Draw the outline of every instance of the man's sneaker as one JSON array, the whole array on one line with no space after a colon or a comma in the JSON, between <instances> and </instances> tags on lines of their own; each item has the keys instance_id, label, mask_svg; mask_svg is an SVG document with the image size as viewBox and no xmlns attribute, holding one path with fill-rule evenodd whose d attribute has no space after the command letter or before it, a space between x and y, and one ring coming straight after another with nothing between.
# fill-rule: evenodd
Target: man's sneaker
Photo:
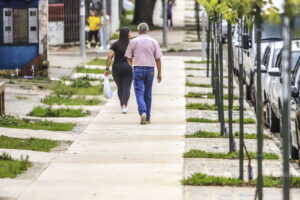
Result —
<instances>
[{"instance_id":1,"label":"man's sneaker","mask_svg":"<svg viewBox=\"0 0 300 200\"><path fill-rule=\"evenodd\" d=\"M150 120L146 120L146 124L151 124L151 121Z\"/></svg>"},{"instance_id":2,"label":"man's sneaker","mask_svg":"<svg viewBox=\"0 0 300 200\"><path fill-rule=\"evenodd\" d=\"M128 112L128 108L122 108L122 112L123 114L127 114Z\"/></svg>"},{"instance_id":3,"label":"man's sneaker","mask_svg":"<svg viewBox=\"0 0 300 200\"><path fill-rule=\"evenodd\" d=\"M146 115L144 112L141 116L141 120L140 124L143 125L147 124L146 123Z\"/></svg>"}]
</instances>

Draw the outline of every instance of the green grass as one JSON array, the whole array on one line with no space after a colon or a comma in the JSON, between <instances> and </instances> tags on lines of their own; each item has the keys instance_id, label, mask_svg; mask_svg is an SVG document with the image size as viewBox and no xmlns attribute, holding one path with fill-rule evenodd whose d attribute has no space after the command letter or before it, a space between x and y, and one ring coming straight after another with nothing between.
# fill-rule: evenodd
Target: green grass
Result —
<instances>
[{"instance_id":1,"label":"green grass","mask_svg":"<svg viewBox=\"0 0 300 200\"><path fill-rule=\"evenodd\" d=\"M186 86L189 87L201 87L208 88L212 88L212 85L210 84L198 84L194 83L186 82ZM228 87L224 85L223 87L225 88L229 88Z\"/></svg>"},{"instance_id":2,"label":"green grass","mask_svg":"<svg viewBox=\"0 0 300 200\"><path fill-rule=\"evenodd\" d=\"M19 100L27 100L28 98L29 97L20 96L15 97Z\"/></svg>"},{"instance_id":3,"label":"green grass","mask_svg":"<svg viewBox=\"0 0 300 200\"><path fill-rule=\"evenodd\" d=\"M14 178L18 175L25 171L30 167L33 165L29 162L29 158L28 156L24 159L22 155L20 161L12 159L12 157L6 153L2 153L4 154L0 155L0 178Z\"/></svg>"},{"instance_id":4,"label":"green grass","mask_svg":"<svg viewBox=\"0 0 300 200\"><path fill-rule=\"evenodd\" d=\"M186 109L201 110L211 110L215 111L218 110L218 106L214 105L205 104L199 103L191 103L186 105ZM239 106L233 106L232 109L234 111L239 111ZM224 110L226 111L228 110L228 106L226 105L224 105Z\"/></svg>"},{"instance_id":5,"label":"green grass","mask_svg":"<svg viewBox=\"0 0 300 200\"><path fill-rule=\"evenodd\" d=\"M59 96L49 96L44 99L43 98L43 103L44 103L48 105L68 105L72 106L79 105L91 105L89 106L97 105L101 102L99 99L95 98L90 99L86 99L84 96L80 97L73 98L69 97Z\"/></svg>"},{"instance_id":6,"label":"green grass","mask_svg":"<svg viewBox=\"0 0 300 200\"><path fill-rule=\"evenodd\" d=\"M218 132L209 132L200 130L190 135L188 134L185 135L186 138L228 138L228 136L220 136L222 135ZM257 134L252 134L244 133L244 139L257 139ZM239 138L239 132L235 132L234 135L235 138ZM272 139L267 135L263 135L264 139Z\"/></svg>"},{"instance_id":7,"label":"green grass","mask_svg":"<svg viewBox=\"0 0 300 200\"><path fill-rule=\"evenodd\" d=\"M48 121L36 121L32 122L28 120L22 120L12 116L7 115L0 117L0 127L12 128L23 129L39 130L58 131L70 131L74 128L76 124L72 123L59 123Z\"/></svg>"},{"instance_id":8,"label":"green grass","mask_svg":"<svg viewBox=\"0 0 300 200\"><path fill-rule=\"evenodd\" d=\"M212 176L205 174L200 173L196 173L191 176L181 181L183 185L204 186L236 186L243 187L256 186L257 182L256 178L253 181L247 182L243 180L236 178L231 178L216 176ZM278 187L282 188L283 185L281 177L265 176L263 178L263 186L266 187ZM291 176L290 183L290 187L295 188L299 188L300 186L300 177L297 177Z\"/></svg>"},{"instance_id":9,"label":"green grass","mask_svg":"<svg viewBox=\"0 0 300 200\"><path fill-rule=\"evenodd\" d=\"M26 150L39 151L48 152L53 148L58 146L58 141L49 140L45 139L41 139L33 138L27 139L15 138L4 136L0 136L0 148L7 149L21 149Z\"/></svg>"},{"instance_id":10,"label":"green grass","mask_svg":"<svg viewBox=\"0 0 300 200\"><path fill-rule=\"evenodd\" d=\"M185 96L185 97L198 98L205 98L206 96L206 99L215 99L215 95L214 95L211 93L198 93L190 92L186 95ZM238 100L239 96L238 98L238 95L234 95L233 98L234 100ZM228 94L225 94L224 97L224 99L228 99Z\"/></svg>"},{"instance_id":11,"label":"green grass","mask_svg":"<svg viewBox=\"0 0 300 200\"><path fill-rule=\"evenodd\" d=\"M220 121L218 120L213 120L205 118L189 118L185 120L188 122L192 122L207 123L217 123ZM246 118L245 120L244 118L244 124L255 124L256 122L255 120L250 118ZM235 119L231 121L234 123L239 123L240 120L239 119ZM225 122L227 123L230 121L227 119L225 119Z\"/></svg>"},{"instance_id":12,"label":"green grass","mask_svg":"<svg viewBox=\"0 0 300 200\"><path fill-rule=\"evenodd\" d=\"M105 69L93 68L85 68L81 66L82 67L77 67L76 69L77 73L86 73L99 74L103 74L105 71Z\"/></svg>"},{"instance_id":13,"label":"green grass","mask_svg":"<svg viewBox=\"0 0 300 200\"><path fill-rule=\"evenodd\" d=\"M98 85L92 86L87 88L79 87L68 86L62 83L63 82L58 82L54 88L53 87L54 92L53 93L57 96L65 95L69 97L73 96L74 95L78 95L82 96L86 95L90 95L94 96L95 95L99 95L103 94L103 85Z\"/></svg>"},{"instance_id":14,"label":"green grass","mask_svg":"<svg viewBox=\"0 0 300 200\"><path fill-rule=\"evenodd\" d=\"M89 65L93 65L106 66L106 59L102 58L96 58L87 63Z\"/></svg>"},{"instance_id":15,"label":"green grass","mask_svg":"<svg viewBox=\"0 0 300 200\"><path fill-rule=\"evenodd\" d=\"M183 63L190 64L206 64L207 63L206 59L205 61L201 61L189 60L190 61L186 61Z\"/></svg>"},{"instance_id":16,"label":"green grass","mask_svg":"<svg viewBox=\"0 0 300 200\"><path fill-rule=\"evenodd\" d=\"M185 152L184 154L184 158L203 158L222 159L238 159L239 157L239 151L228 153L219 153L207 152L199 150L190 150L189 152ZM263 156L264 160L278 160L279 158L279 156L273 153L265 153L264 151ZM249 155L251 159L256 159L257 157L257 153L255 152L249 152ZM249 159L248 158L245 152L244 157L245 159Z\"/></svg>"},{"instance_id":17,"label":"green grass","mask_svg":"<svg viewBox=\"0 0 300 200\"><path fill-rule=\"evenodd\" d=\"M120 25L120 27L128 27L132 32L134 31L138 31L137 28L138 25L132 24L132 19L125 18L127 17L125 16L123 17L122 17ZM150 31L152 30L156 30L161 29L160 27L156 26L151 26L149 27Z\"/></svg>"},{"instance_id":18,"label":"green grass","mask_svg":"<svg viewBox=\"0 0 300 200\"><path fill-rule=\"evenodd\" d=\"M185 70L196 70L205 71L207 69L201 68L196 68L190 67L186 67Z\"/></svg>"},{"instance_id":19,"label":"green grass","mask_svg":"<svg viewBox=\"0 0 300 200\"><path fill-rule=\"evenodd\" d=\"M40 106L36 107L28 114L28 116L43 117L85 117L88 115L90 115L90 111L85 111L82 109L61 108L57 109L53 109L50 107L45 108Z\"/></svg>"}]
</instances>

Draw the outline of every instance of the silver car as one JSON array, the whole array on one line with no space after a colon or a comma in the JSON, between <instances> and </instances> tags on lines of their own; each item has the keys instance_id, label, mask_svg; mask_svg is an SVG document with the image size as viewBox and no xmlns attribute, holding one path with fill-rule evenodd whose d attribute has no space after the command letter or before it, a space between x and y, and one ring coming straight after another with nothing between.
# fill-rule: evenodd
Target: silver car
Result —
<instances>
[{"instance_id":1,"label":"silver car","mask_svg":"<svg viewBox=\"0 0 300 200\"><path fill-rule=\"evenodd\" d=\"M270 82L270 77L268 73L267 72L273 68L274 68L276 63L276 59L281 50L283 46L283 42L281 41L279 42L275 42L269 43L269 44L266 48L263 55L261 65L261 78L262 94L264 110L264 116L265 124L268 128L269 126L269 116L268 111L270 92L269 93L270 86L269 88ZM257 74L255 69L254 82L254 87L251 89L255 90L251 92L256 95L257 87ZM254 97L254 104L256 104L256 100Z\"/></svg>"},{"instance_id":2,"label":"silver car","mask_svg":"<svg viewBox=\"0 0 300 200\"><path fill-rule=\"evenodd\" d=\"M276 132L280 132L280 122L282 106L282 80L281 76L282 62L282 50L277 57L275 67L269 70L268 72L270 76L269 93L270 94L269 99L269 119L270 131L274 133ZM296 64L297 61L300 56L300 48L299 43L300 41L293 41L292 46L292 61L291 66L292 74L293 74ZM295 86L295 81L294 81L292 86Z\"/></svg>"}]
</instances>

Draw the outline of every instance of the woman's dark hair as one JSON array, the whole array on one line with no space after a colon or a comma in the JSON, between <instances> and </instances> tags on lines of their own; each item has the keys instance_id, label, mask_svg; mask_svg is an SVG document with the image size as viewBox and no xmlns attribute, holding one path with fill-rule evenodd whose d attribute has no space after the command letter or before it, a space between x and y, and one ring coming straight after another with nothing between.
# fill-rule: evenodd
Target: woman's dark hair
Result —
<instances>
[{"instance_id":1,"label":"woman's dark hair","mask_svg":"<svg viewBox=\"0 0 300 200\"><path fill-rule=\"evenodd\" d=\"M129 33L131 30L129 28L125 27L121 29L119 35L119 39L116 44L117 49L119 50L121 54L125 54L127 47L129 43L129 36L128 38Z\"/></svg>"}]
</instances>

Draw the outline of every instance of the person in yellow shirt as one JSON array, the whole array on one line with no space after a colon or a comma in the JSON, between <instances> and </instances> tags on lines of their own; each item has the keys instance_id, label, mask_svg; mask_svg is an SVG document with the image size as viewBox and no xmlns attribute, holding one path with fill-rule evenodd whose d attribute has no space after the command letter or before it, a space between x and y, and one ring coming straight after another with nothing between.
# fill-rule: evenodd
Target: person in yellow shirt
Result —
<instances>
[{"instance_id":1,"label":"person in yellow shirt","mask_svg":"<svg viewBox=\"0 0 300 200\"><path fill-rule=\"evenodd\" d=\"M99 37L100 21L100 17L97 16L95 11L91 11L91 15L87 20L89 26L88 43L87 48L91 48L91 42L94 35L96 42L96 48L98 48L99 44Z\"/></svg>"}]
</instances>

